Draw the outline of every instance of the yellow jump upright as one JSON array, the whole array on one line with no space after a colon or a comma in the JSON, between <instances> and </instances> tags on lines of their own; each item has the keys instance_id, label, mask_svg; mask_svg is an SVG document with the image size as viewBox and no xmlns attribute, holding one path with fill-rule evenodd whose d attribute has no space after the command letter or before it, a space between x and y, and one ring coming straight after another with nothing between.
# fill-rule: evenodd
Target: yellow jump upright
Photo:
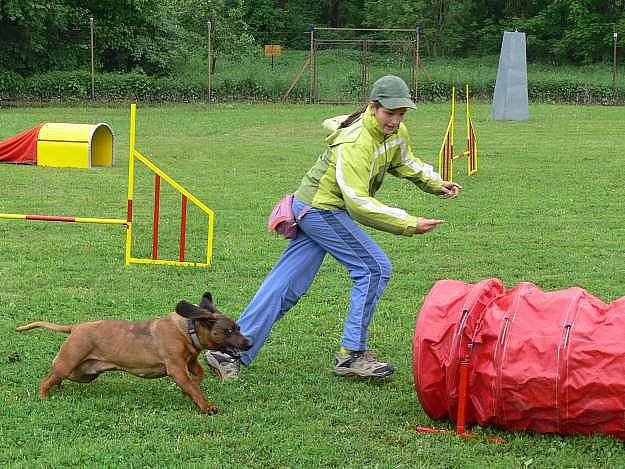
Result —
<instances>
[{"instance_id":1,"label":"yellow jump upright","mask_svg":"<svg viewBox=\"0 0 625 469\"><path fill-rule=\"evenodd\" d=\"M90 168L96 166L112 166L114 162L114 135L111 127L107 123L89 124L57 123L44 123L39 132L37 142L37 164L41 166L60 167Z\"/></svg>"},{"instance_id":2,"label":"yellow jump upright","mask_svg":"<svg viewBox=\"0 0 625 469\"><path fill-rule=\"evenodd\" d=\"M452 87L451 114L447 129L445 133L439 153L439 173L444 181L453 181L453 161L466 155L467 161L468 176L476 173L478 168L478 153L477 138L472 120L470 114L469 88L468 83L465 88L466 104L467 149L462 152L455 155L454 150L455 116L455 87Z\"/></svg>"}]
</instances>

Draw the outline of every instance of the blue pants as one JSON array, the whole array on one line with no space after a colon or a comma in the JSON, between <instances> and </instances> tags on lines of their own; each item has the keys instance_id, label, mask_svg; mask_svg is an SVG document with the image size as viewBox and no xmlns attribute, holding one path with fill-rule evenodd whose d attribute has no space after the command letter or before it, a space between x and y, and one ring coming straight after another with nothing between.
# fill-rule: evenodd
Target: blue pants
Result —
<instances>
[{"instance_id":1,"label":"blue pants","mask_svg":"<svg viewBox=\"0 0 625 469\"><path fill-rule=\"evenodd\" d=\"M367 349L368 328L376 305L391 275L391 264L384 252L349 216L345 210L326 210L311 208L298 223L300 229L296 239L291 240L280 258L238 320L242 333L253 340L253 347L241 354L242 363L250 364L266 340L274 323L296 304L310 287L327 252L334 257L349 270L353 282L349 312L345 322L341 345L349 350L360 351ZM306 205L294 197L293 207L296 217Z\"/></svg>"}]
</instances>

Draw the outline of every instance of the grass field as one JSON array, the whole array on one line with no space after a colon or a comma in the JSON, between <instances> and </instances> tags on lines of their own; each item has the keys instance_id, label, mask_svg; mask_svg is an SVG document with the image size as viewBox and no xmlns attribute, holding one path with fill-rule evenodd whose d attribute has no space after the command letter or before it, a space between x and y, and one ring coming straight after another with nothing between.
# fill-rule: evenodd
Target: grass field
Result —
<instances>
[{"instance_id":1,"label":"grass field","mask_svg":"<svg viewBox=\"0 0 625 469\"><path fill-rule=\"evenodd\" d=\"M351 107L246 105L138 107L137 147L216 212L214 264L206 270L160 266L124 265L124 232L123 227L0 220L0 381L0 466L7 467L460 467L622 467L625 463L622 442L603 436L587 437L510 433L494 428L476 429L479 434L505 437L506 444L414 432L417 424L453 429L451 422L430 420L419 405L413 386L411 349L414 323L425 295L437 279L458 279L470 282L497 276L509 287L528 280L549 291L579 285L608 303L624 295L623 155L625 107L532 105L528 122L489 121L490 105L472 106L480 150L479 173L468 178L463 160L457 162L454 178L466 188L458 199L445 201L414 189L409 183L388 177L378 197L419 216L444 218L448 222L431 234L409 238L371 232L393 262L394 272L371 326L370 346L399 368L394 376L380 383L336 378L331 371L348 302L349 277L337 262L327 258L310 291L274 329L264 349L238 382L220 383L209 376L202 384L203 393L223 410L216 416L201 415L170 379L144 380L122 373L108 373L88 385L67 382L46 401L38 400L38 385L65 336L42 329L18 335L14 327L35 320L69 323L99 318L144 319L168 313L182 297L196 302L204 291L210 290L220 311L237 318L283 249L285 242L266 232L266 217L276 199L295 188L322 148L322 118L350 111ZM112 218L125 218L129 110L125 108L0 108L0 141L44 121L110 123L116 132L116 166L86 170L0 165L0 212ZM434 164L449 114L449 104L421 105L407 117L415 153ZM146 172L138 174L137 223L149 224L151 179ZM164 255L176 255L176 200L162 221ZM137 228L136 250L146 250L151 233ZM464 135L459 117L455 144L462 147Z\"/></svg>"}]
</instances>

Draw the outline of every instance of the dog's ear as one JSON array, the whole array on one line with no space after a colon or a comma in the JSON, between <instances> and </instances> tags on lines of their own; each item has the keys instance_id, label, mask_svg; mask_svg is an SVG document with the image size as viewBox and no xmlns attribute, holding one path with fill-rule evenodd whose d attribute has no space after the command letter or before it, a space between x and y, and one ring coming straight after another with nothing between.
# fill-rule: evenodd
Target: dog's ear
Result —
<instances>
[{"instance_id":1,"label":"dog's ear","mask_svg":"<svg viewBox=\"0 0 625 469\"><path fill-rule=\"evenodd\" d=\"M181 300L176 306L176 313L183 317L190 319L205 318L211 318L211 313L205 309L189 302L185 300Z\"/></svg>"},{"instance_id":2,"label":"dog's ear","mask_svg":"<svg viewBox=\"0 0 625 469\"><path fill-rule=\"evenodd\" d=\"M185 300L181 300L176 306L176 313L184 317L188 317L195 312L198 308L197 306Z\"/></svg>"},{"instance_id":3,"label":"dog's ear","mask_svg":"<svg viewBox=\"0 0 625 469\"><path fill-rule=\"evenodd\" d=\"M202 297L199 307L212 312L216 312L216 309L213 304L212 296L210 292L205 292Z\"/></svg>"}]
</instances>

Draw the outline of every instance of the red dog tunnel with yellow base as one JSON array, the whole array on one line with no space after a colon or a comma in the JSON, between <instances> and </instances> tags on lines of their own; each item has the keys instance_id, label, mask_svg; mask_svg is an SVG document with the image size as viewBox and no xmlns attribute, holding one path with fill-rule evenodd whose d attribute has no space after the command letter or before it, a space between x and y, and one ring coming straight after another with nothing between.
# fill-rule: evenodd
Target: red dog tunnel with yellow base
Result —
<instances>
[{"instance_id":1,"label":"red dog tunnel with yellow base","mask_svg":"<svg viewBox=\"0 0 625 469\"><path fill-rule=\"evenodd\" d=\"M59 167L91 168L97 166L112 166L114 162L114 135L111 127L105 123L90 124L70 123L44 123L36 127L16 135L0 143L0 162L12 163L33 164L42 166Z\"/></svg>"},{"instance_id":2,"label":"red dog tunnel with yellow base","mask_svg":"<svg viewBox=\"0 0 625 469\"><path fill-rule=\"evenodd\" d=\"M545 293L532 283L522 283L507 291L499 279L487 279L475 284L452 280L437 281L428 294L416 322L413 341L413 372L417 394L424 409L430 418L443 418L486 426L495 425L508 430L566 434L590 434L599 433L625 439L625 296L607 305L579 287Z\"/></svg>"}]
</instances>

